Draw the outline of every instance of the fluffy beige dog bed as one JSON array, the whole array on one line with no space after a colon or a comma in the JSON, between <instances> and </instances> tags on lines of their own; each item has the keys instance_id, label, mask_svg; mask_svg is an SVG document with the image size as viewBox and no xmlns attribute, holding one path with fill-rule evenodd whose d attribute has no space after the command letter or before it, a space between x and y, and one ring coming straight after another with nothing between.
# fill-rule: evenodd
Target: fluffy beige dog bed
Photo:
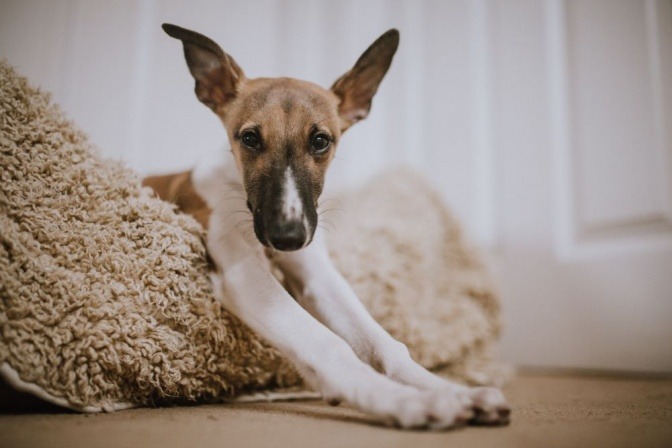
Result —
<instances>
[{"instance_id":1,"label":"fluffy beige dog bed","mask_svg":"<svg viewBox=\"0 0 672 448\"><path fill-rule=\"evenodd\" d=\"M0 372L8 383L60 405L84 411L112 410L129 406L229 397L248 392L301 385L299 377L283 358L214 300L208 280L203 241L204 231L192 218L177 213L172 205L157 200L147 188L141 188L138 176L121 165L99 158L85 136L70 123L44 93L32 88L3 61L0 67ZM436 194L417 178L405 172L384 175L355 195L345 195L334 218L332 251L337 263L371 312L394 336L408 344L413 356L428 368L444 367L449 375L480 384L499 380L498 367L488 359L498 332L498 299L479 260L461 241L459 229Z\"/></svg>"}]
</instances>

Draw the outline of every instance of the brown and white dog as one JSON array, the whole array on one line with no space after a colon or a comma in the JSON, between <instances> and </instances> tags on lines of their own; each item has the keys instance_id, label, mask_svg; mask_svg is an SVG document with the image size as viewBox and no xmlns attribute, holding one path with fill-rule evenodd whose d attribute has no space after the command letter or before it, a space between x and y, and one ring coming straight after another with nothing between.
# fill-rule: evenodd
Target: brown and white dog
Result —
<instances>
[{"instance_id":1,"label":"brown and white dog","mask_svg":"<svg viewBox=\"0 0 672 448\"><path fill-rule=\"evenodd\" d=\"M500 390L493 388L469 388L438 377L414 362L403 344L393 339L368 313L348 284L330 261L318 219L317 209L327 169L343 132L368 115L373 98L392 61L400 40L398 30L388 30L365 51L353 68L335 82L329 90L305 81L287 78L247 78L236 62L209 38L174 25L162 25L167 34L182 41L188 68L195 80L195 95L219 117L228 133L234 164L225 160L229 153L223 150L219 161L205 161L190 172L146 178L145 184L153 187L161 198L174 202L185 212L191 214L208 229L207 250L217 269L211 277L218 297L227 308L275 346L296 365L306 382L332 404L343 400L403 428L448 428L464 424L506 424L510 411ZM267 256L270 252L287 280L289 292L272 276ZM245 238L251 222L256 238Z\"/></svg>"}]
</instances>

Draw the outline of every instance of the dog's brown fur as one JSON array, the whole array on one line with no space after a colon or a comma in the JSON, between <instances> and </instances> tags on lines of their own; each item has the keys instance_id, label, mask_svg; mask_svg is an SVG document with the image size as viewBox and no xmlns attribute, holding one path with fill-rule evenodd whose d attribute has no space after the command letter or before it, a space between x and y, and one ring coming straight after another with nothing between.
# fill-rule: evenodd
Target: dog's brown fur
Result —
<instances>
[{"instance_id":1,"label":"dog's brown fur","mask_svg":"<svg viewBox=\"0 0 672 448\"><path fill-rule=\"evenodd\" d=\"M211 211L205 202L196 191L191 180L191 171L187 171L174 174L148 177L143 180L142 184L152 188L162 200L173 203L182 211L193 216L203 227L207 229L209 218Z\"/></svg>"},{"instance_id":2,"label":"dog's brown fur","mask_svg":"<svg viewBox=\"0 0 672 448\"><path fill-rule=\"evenodd\" d=\"M257 197L261 179L272 176L275 167L283 166L286 159L292 159L295 166L302 171L296 175L306 176L308 183L314 186L312 194L316 202L322 190L327 168L335 153L333 150L318 156L311 154L309 148L311 136L319 132L328 135L335 147L340 137L341 125L338 110L338 98L332 92L309 82L287 78L259 78L245 81L241 85L237 96L220 116L228 132L233 154L239 167L248 196ZM245 130L251 128L257 129L263 143L263 151L255 152L243 147L239 137Z\"/></svg>"}]
</instances>

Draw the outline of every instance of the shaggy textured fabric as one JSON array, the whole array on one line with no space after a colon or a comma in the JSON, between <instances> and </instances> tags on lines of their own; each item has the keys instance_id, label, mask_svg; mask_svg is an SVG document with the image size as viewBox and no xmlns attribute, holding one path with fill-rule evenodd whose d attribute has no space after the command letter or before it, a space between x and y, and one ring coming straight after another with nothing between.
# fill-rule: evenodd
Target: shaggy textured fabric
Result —
<instances>
[{"instance_id":1,"label":"shaggy textured fabric","mask_svg":"<svg viewBox=\"0 0 672 448\"><path fill-rule=\"evenodd\" d=\"M174 206L156 199L148 188L141 188L138 176L119 164L98 157L84 135L74 127L44 93L32 88L5 62L0 62L0 373L11 384L63 406L86 411L112 410L128 406L229 397L245 392L300 385L300 378L280 355L214 300L208 279L202 228L190 217L176 213ZM498 382L501 372L489 356L498 332L498 299L480 261L461 241L459 229L435 193L412 174L394 173L379 178L357 194L344 196L332 219L335 228L330 246L336 262L370 311L393 335L407 344L413 356L428 368L444 367L451 375L475 383Z\"/></svg>"},{"instance_id":2,"label":"shaggy textured fabric","mask_svg":"<svg viewBox=\"0 0 672 448\"><path fill-rule=\"evenodd\" d=\"M447 375L473 384L492 384L500 382L505 372L492 362L494 343L499 333L499 298L484 265L475 251L464 243L459 226L437 193L415 173L407 170L394 170L382 173L360 190L343 195L327 208L336 210L328 214L329 244L332 258L377 321L396 338L407 344L414 359L424 366L434 369L444 367Z\"/></svg>"}]
</instances>

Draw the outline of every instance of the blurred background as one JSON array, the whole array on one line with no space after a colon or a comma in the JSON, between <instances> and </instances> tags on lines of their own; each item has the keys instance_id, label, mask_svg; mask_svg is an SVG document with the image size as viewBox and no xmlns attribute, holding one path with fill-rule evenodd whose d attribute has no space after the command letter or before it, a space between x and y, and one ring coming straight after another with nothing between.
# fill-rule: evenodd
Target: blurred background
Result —
<instances>
[{"instance_id":1,"label":"blurred background","mask_svg":"<svg viewBox=\"0 0 672 448\"><path fill-rule=\"evenodd\" d=\"M505 331L502 342L502 358L526 366L657 372L672 372L672 0L458 0L296 0L202 1L0 0L0 54L33 82L52 92L55 100L107 156L120 159L144 174L188 169L206 153L223 149L226 137L218 118L196 100L180 43L161 32L160 23L168 21L210 36L237 60L249 77L281 75L307 79L327 87L351 66L372 41L391 26L401 30L401 46L373 104L371 116L347 132L327 181L334 187L355 187L389 165L416 166L440 190L472 241L482 247L502 288Z\"/></svg>"}]
</instances>

